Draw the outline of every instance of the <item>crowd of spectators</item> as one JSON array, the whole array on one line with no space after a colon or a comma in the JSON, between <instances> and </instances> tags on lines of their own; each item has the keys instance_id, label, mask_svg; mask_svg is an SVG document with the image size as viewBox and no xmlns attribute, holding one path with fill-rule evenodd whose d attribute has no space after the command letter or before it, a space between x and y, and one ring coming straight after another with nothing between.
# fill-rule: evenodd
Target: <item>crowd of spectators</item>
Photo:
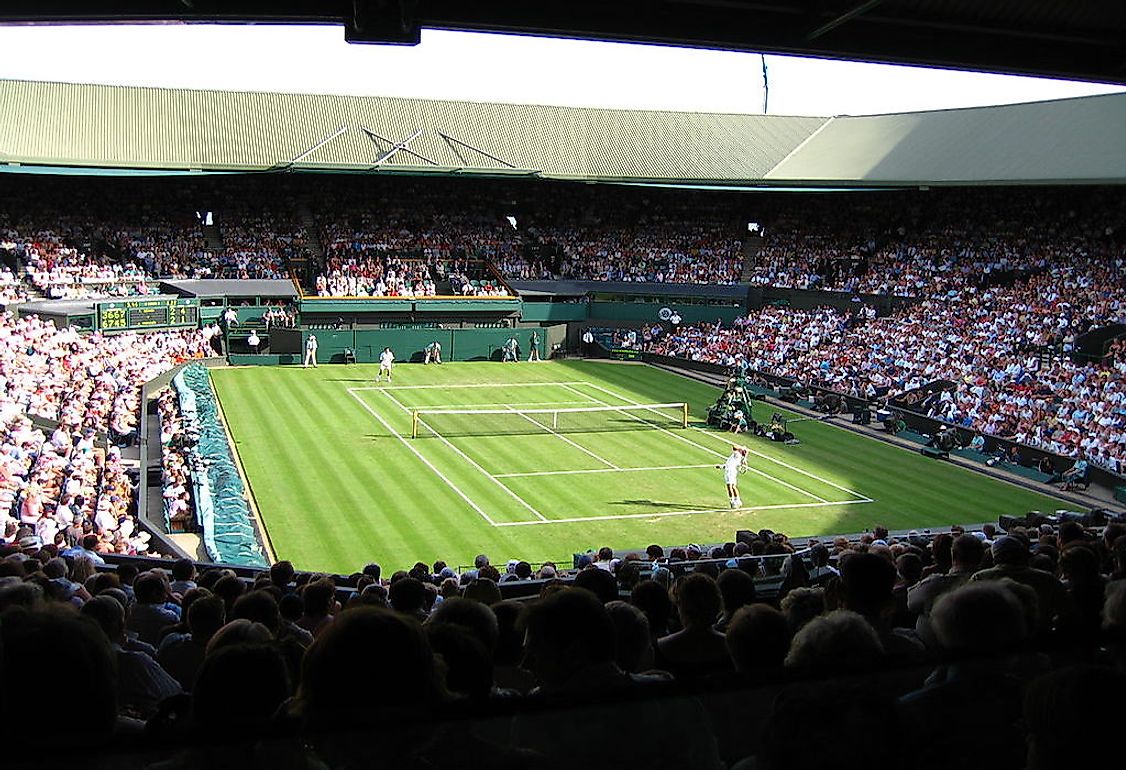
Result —
<instances>
[{"instance_id":1,"label":"crowd of spectators","mask_svg":"<svg viewBox=\"0 0 1126 770\"><path fill-rule=\"evenodd\" d=\"M569 765L595 755L605 763L720 768L751 757L756 768L831 767L845 740L878 734L890 757L926 745L895 766L1080 767L1104 749L1079 738L1118 701L1126 677L1126 526L1114 522L1098 529L1025 517L1002 532L993 526L893 537L881 526L855 540L797 543L766 529L739 543L667 549L657 545L619 557L608 548L583 556L573 570L513 561L501 572L484 554L460 574L441 561L384 576L378 563L348 577L299 573L285 560L249 579L217 567L200 572L188 559L140 573L130 564L96 570L91 552L8 540L0 548L0 622L4 717L23 712L27 690L51 661L83 662L67 688L85 716L56 739L55 751L119 748L133 734L188 745L179 762L241 764L288 752L287 767L440 766L466 755L504 766L540 761ZM501 598L501 582L534 580L537 594L528 601ZM445 716L487 716L502 715L469 734L442 721ZM692 690L669 690L675 682L693 683ZM563 702L567 711L542 710Z\"/></svg>"},{"instance_id":2,"label":"crowd of spectators","mask_svg":"<svg viewBox=\"0 0 1126 770\"><path fill-rule=\"evenodd\" d=\"M26 288L23 284L21 277L8 265L0 265L0 306L5 307L22 302L27 301L29 295ZM9 249L14 247L14 244L0 243L0 249L10 253Z\"/></svg>"},{"instance_id":3,"label":"crowd of spectators","mask_svg":"<svg viewBox=\"0 0 1126 770\"><path fill-rule=\"evenodd\" d=\"M205 185L132 180L127 186L116 180L70 180L63 191L56 180L38 180L10 192L0 190L0 246L11 262L15 279L50 299L106 298L156 293L156 279L213 278L240 279L287 278L287 260L306 255L305 228L297 223L293 200L281 189L265 194L258 183L246 180ZM205 238L205 228L214 226L214 239ZM10 300L29 298L26 291ZM203 211L202 200L213 207Z\"/></svg>"},{"instance_id":4,"label":"crowd of spectators","mask_svg":"<svg viewBox=\"0 0 1126 770\"><path fill-rule=\"evenodd\" d=\"M858 198L822 194L801 197L799 206L772 205L764 216L764 230L760 248L751 266L749 280L754 285L919 297L990 286L997 282L1042 271L1055 264L1081 258L1110 263L1120 256L1117 235L1124 226L1120 191L1106 188L1021 190L984 188L975 190L933 191L918 194L876 193Z\"/></svg>"},{"instance_id":5,"label":"crowd of spectators","mask_svg":"<svg viewBox=\"0 0 1126 770\"><path fill-rule=\"evenodd\" d=\"M200 183L134 182L119 190L111 179L69 184L64 196L53 182L40 182L0 200L0 227L30 280L49 296L76 297L146 293L155 277L285 278L288 260L312 255L300 209L310 209L326 260L323 276L356 296L375 296L379 264L384 257L441 262L488 259L508 278L727 284L745 278L757 285L921 297L986 287L1081 257L1096 261L1115 260L1121 220L1120 192L1103 188L986 189L949 191L737 196L685 191L471 180L309 180L303 185L244 179ZM397 290L426 296L413 279ZM216 236L206 240L204 231L214 225Z\"/></svg>"},{"instance_id":6,"label":"crowd of spectators","mask_svg":"<svg viewBox=\"0 0 1126 770\"><path fill-rule=\"evenodd\" d=\"M147 536L136 528L134 484L118 448L136 441L141 385L179 362L205 355L206 346L199 331L115 335L81 335L74 328L60 329L33 316L17 319L8 314L0 315L0 421L6 427L0 453L0 518L3 524L44 545L70 544L92 538L90 550L118 553L144 553L147 549ZM57 427L36 427L30 417L42 418ZM98 437L108 438L108 448Z\"/></svg>"},{"instance_id":7,"label":"crowd of spectators","mask_svg":"<svg viewBox=\"0 0 1126 770\"><path fill-rule=\"evenodd\" d=\"M367 252L358 257L346 249L342 250L334 249L327 260L326 271L317 277L314 288L318 296L341 297L404 297L423 298L443 295L500 297L510 295L508 289L498 280L491 277L484 262L460 260L446 261L434 258L418 259L402 259L392 256L380 256Z\"/></svg>"},{"instance_id":8,"label":"crowd of spectators","mask_svg":"<svg viewBox=\"0 0 1126 770\"><path fill-rule=\"evenodd\" d=\"M766 306L727 327L705 324L674 329L649 347L655 353L741 366L871 400L895 396L937 380L950 380L956 385L927 406L928 415L966 428L1067 456L1085 455L1094 465L1119 471L1126 458L1126 364L1112 356L1101 362L1083 363L1073 359L1076 338L1091 329L1126 322L1126 283L1121 265L1074 258L1006 285L944 292L877 319L869 307L859 302L851 314L829 308L806 310Z\"/></svg>"},{"instance_id":9,"label":"crowd of spectators","mask_svg":"<svg viewBox=\"0 0 1126 770\"><path fill-rule=\"evenodd\" d=\"M634 224L611 222L583 226L559 224L549 228L540 225L534 234L538 240L539 251L551 253L549 260L512 257L500 263L502 271L513 277L536 279L548 278L601 281L706 284L733 284L739 280L743 264L741 241L731 236L729 226L676 221L653 221Z\"/></svg>"},{"instance_id":10,"label":"crowd of spectators","mask_svg":"<svg viewBox=\"0 0 1126 770\"><path fill-rule=\"evenodd\" d=\"M219 214L216 220L222 239L222 249L213 251L206 269L207 273L200 276L230 279L284 279L288 277L287 266L290 260L305 257L308 248L306 231L292 211L275 212L270 210L254 211L232 204Z\"/></svg>"},{"instance_id":11,"label":"crowd of spectators","mask_svg":"<svg viewBox=\"0 0 1126 770\"><path fill-rule=\"evenodd\" d=\"M167 388L156 399L160 427L162 499L167 522L172 531L183 531L192 528L195 521L195 511L192 499L192 479L196 474L205 472L202 459L198 451L199 426L189 424L180 407L178 396L172 388Z\"/></svg>"}]
</instances>

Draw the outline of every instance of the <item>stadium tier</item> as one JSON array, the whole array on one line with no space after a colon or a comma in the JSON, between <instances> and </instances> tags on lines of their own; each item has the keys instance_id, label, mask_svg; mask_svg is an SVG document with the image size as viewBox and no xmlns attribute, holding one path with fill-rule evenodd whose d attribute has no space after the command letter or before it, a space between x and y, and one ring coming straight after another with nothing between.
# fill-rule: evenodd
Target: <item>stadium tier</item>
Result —
<instances>
[{"instance_id":1,"label":"stadium tier","mask_svg":"<svg viewBox=\"0 0 1126 770\"><path fill-rule=\"evenodd\" d=\"M122 746L138 768L169 757L160 746L190 747L176 761L199 766L432 767L473 759L501 764L638 764L648 767L822 767L840 764L857 734L881 737L874 764L914 745L910 767L1021 766L1027 738L1039 757L1066 755L1060 738L1107 717L1121 687L1126 633L1126 379L1126 198L1120 186L989 187L830 192L707 191L528 179L306 174L173 178L32 177L0 177L0 518L0 696L7 725L22 725L48 673L65 663L65 692L80 710L47 750L56 760ZM820 119L795 119L768 149L774 168L799 163Z\"/></svg>"}]
</instances>

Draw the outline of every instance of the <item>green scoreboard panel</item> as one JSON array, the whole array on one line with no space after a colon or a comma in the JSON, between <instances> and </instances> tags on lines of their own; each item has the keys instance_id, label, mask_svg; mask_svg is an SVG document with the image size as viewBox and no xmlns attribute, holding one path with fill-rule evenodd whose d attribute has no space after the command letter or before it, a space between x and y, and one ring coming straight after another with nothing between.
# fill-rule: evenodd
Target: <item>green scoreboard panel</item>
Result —
<instances>
[{"instance_id":1,"label":"green scoreboard panel","mask_svg":"<svg viewBox=\"0 0 1126 770\"><path fill-rule=\"evenodd\" d=\"M181 327L199 327L199 299L162 298L97 303L98 328L103 331L118 331L140 329L155 329Z\"/></svg>"}]
</instances>

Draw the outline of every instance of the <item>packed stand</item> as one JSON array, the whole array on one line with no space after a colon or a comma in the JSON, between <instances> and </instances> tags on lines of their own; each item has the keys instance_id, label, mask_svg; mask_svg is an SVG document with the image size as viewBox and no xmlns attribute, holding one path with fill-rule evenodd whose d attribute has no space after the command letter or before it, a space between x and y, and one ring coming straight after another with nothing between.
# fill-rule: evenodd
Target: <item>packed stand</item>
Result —
<instances>
[{"instance_id":1,"label":"packed stand","mask_svg":"<svg viewBox=\"0 0 1126 770\"><path fill-rule=\"evenodd\" d=\"M202 183L138 180L123 183L119 180L37 180L16 190L0 191L0 226L4 248L17 264L16 277L49 299L93 299L157 294L155 279L216 278L236 279L287 278L287 260L306 255L305 229L299 225L287 187L274 185L266 195L259 181L240 180ZM219 245L208 245L204 229L214 224Z\"/></svg>"},{"instance_id":2,"label":"packed stand","mask_svg":"<svg viewBox=\"0 0 1126 770\"><path fill-rule=\"evenodd\" d=\"M404 261L393 257L379 256L344 256L345 252L335 248L330 249L326 264L326 272L317 277L315 287L317 296L328 297L428 297L437 295L437 285L433 277L444 280L445 265L441 263L430 264L421 260Z\"/></svg>"},{"instance_id":3,"label":"packed stand","mask_svg":"<svg viewBox=\"0 0 1126 770\"><path fill-rule=\"evenodd\" d=\"M175 364L207 354L200 332L164 332L139 335L130 333L114 336L82 335L72 328L62 330L33 316L17 320L5 313L0 319L0 415L6 427L1 466L3 501L0 511L5 527L27 526L41 544L74 543L88 535L94 539L90 550L129 554L147 551L147 536L138 530L135 517L134 481L123 463L119 447L136 441L141 385ZM35 427L30 419L32 415L59 423L49 434ZM96 445L97 435L106 435L113 444L106 449Z\"/></svg>"},{"instance_id":4,"label":"packed stand","mask_svg":"<svg viewBox=\"0 0 1126 770\"><path fill-rule=\"evenodd\" d=\"M733 284L740 280L744 261L741 229L746 227L745 201L735 196L718 196L686 191L595 189L560 185L538 200L527 200L526 214L521 220L522 250L497 264L506 276L525 280L565 279L603 281L708 284Z\"/></svg>"},{"instance_id":5,"label":"packed stand","mask_svg":"<svg viewBox=\"0 0 1126 770\"><path fill-rule=\"evenodd\" d=\"M164 511L170 530L181 531L193 529L195 522L195 511L192 499L193 478L198 474L206 472L198 448L200 432L198 426L187 424L185 415L181 411L178 396L172 388L163 391L156 400L160 426L161 466L161 480Z\"/></svg>"},{"instance_id":6,"label":"packed stand","mask_svg":"<svg viewBox=\"0 0 1126 770\"><path fill-rule=\"evenodd\" d=\"M1123 227L1121 191L1109 188L986 189L871 193L862 196L812 195L793 199L797 206L770 206L764 216L762 247L754 261L750 281L754 285L901 296L924 297L1005 283L1075 259L1114 260L1122 256L1116 248L1116 235Z\"/></svg>"},{"instance_id":7,"label":"packed stand","mask_svg":"<svg viewBox=\"0 0 1126 770\"><path fill-rule=\"evenodd\" d=\"M0 306L5 308L18 303L28 301L29 295L19 275L14 271L12 265L0 265ZM0 250L12 254L17 244L10 242L0 242ZM14 254L11 262L15 263Z\"/></svg>"},{"instance_id":8,"label":"packed stand","mask_svg":"<svg viewBox=\"0 0 1126 770\"><path fill-rule=\"evenodd\" d=\"M306 257L308 253L307 234L296 213L296 203L283 189L272 196L247 196L250 191L240 190L241 194L249 197L238 197L232 192L220 199L218 204L221 208L215 213L215 222L221 234L222 248L211 253L210 277L241 280L254 279L287 279L289 261ZM258 206L252 208L251 199Z\"/></svg>"},{"instance_id":9,"label":"packed stand","mask_svg":"<svg viewBox=\"0 0 1126 770\"><path fill-rule=\"evenodd\" d=\"M55 739L52 752L119 750L143 732L145 745L185 745L178 762L192 766L284 760L289 767L441 767L467 755L504 767L544 760L573 765L594 754L606 763L719 768L747 760L762 768L832 767L843 745L859 735L881 734L881 750L911 760L909 767L1083 767L1106 755L1100 742L1079 738L1115 707L1126 679L1126 525L1028 516L978 530L914 531L897 539L881 526L859 538L797 543L766 529L741 542L618 554L607 548L582 556L573 571L515 561L498 570L484 554L460 574L441 561L385 575L377 563L345 578L298 572L285 560L248 579L218 567L200 572L188 559L140 573L131 563L98 571L87 548L42 547L12 533L0 548L0 599L5 717L25 710L27 693L53 661L83 662L67 691L84 706L84 718ZM526 581L539 593L527 602L503 599L499 585ZM479 720L469 731L463 717Z\"/></svg>"},{"instance_id":10,"label":"packed stand","mask_svg":"<svg viewBox=\"0 0 1126 770\"><path fill-rule=\"evenodd\" d=\"M1113 356L1101 362L1082 363L1072 358L1078 337L1092 329L1126 322L1126 276L1122 264L1076 258L1005 286L945 292L878 319L861 303L851 315L827 308L810 311L765 306L725 329L706 324L675 329L649 347L653 352L730 365L745 363L749 368L871 400L893 397L937 380L950 380L957 385L927 406L927 415L976 431L1067 456L1085 455L1094 465L1118 471L1126 459L1126 364Z\"/></svg>"}]
</instances>

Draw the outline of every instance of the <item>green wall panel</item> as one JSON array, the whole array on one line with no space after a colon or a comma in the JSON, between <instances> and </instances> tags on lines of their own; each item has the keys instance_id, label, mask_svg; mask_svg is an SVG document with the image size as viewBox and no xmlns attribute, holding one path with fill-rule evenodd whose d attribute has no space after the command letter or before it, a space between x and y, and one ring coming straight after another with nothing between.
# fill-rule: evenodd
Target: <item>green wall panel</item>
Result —
<instances>
[{"instance_id":1,"label":"green wall panel","mask_svg":"<svg viewBox=\"0 0 1126 770\"><path fill-rule=\"evenodd\" d=\"M584 321L588 318L589 303L524 302L522 310L522 320L526 322L557 322Z\"/></svg>"},{"instance_id":2,"label":"green wall panel","mask_svg":"<svg viewBox=\"0 0 1126 770\"><path fill-rule=\"evenodd\" d=\"M318 342L318 363L343 363L345 350L352 349L359 363L375 362L384 347L390 347L399 362L423 361L425 345L436 340L442 344L444 361L499 358L499 350L506 340L514 334L519 342L522 355L527 358L532 332L538 336L541 357L547 357L547 335L544 329L529 329L491 328L487 329L383 329L347 331L315 331ZM302 345L310 333L305 331L302 340Z\"/></svg>"},{"instance_id":3,"label":"green wall panel","mask_svg":"<svg viewBox=\"0 0 1126 770\"><path fill-rule=\"evenodd\" d=\"M662 307L667 307L679 313L684 323L689 324L722 319L726 324L744 314L746 309L742 306L707 305L648 302L627 302L601 301L590 304L590 320L595 321L603 320L610 321L658 321L658 312Z\"/></svg>"}]
</instances>

